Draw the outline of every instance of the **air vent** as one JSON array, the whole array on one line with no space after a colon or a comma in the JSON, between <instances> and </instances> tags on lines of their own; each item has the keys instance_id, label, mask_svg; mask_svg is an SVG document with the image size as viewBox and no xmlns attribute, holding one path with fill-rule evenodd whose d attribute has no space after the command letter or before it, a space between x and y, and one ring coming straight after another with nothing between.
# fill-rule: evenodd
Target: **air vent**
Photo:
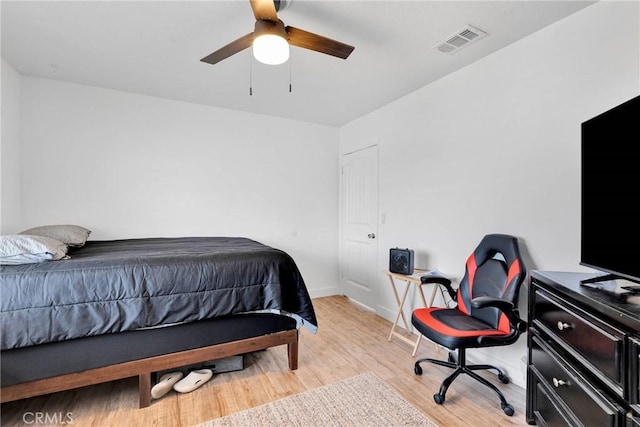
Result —
<instances>
[{"instance_id":1,"label":"air vent","mask_svg":"<svg viewBox=\"0 0 640 427\"><path fill-rule=\"evenodd\" d=\"M434 46L432 48L436 49L444 53L452 54L474 42L486 36L486 32L474 27L470 25L467 25Z\"/></svg>"}]
</instances>

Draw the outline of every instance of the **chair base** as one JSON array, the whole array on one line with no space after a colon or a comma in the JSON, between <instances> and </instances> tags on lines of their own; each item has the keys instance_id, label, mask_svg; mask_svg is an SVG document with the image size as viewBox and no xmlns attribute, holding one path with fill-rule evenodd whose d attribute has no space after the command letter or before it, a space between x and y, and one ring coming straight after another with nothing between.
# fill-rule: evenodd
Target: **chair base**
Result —
<instances>
[{"instance_id":1,"label":"chair base","mask_svg":"<svg viewBox=\"0 0 640 427\"><path fill-rule=\"evenodd\" d=\"M427 362L454 369L454 372L447 377L442 383L438 393L434 395L434 401L438 404L444 403L447 390L453 381L461 374L466 374L493 390L498 396L501 402L501 407L506 415L511 416L514 414L514 408L506 400L503 394L496 386L474 372L476 370L494 370L498 372L498 377L502 383L507 384L510 382L509 377L500 369L491 365L466 365L466 348L458 348L458 361L455 361L451 353L449 353L448 361L426 358L420 359L415 362L414 371L416 375L422 375L422 368L419 363Z\"/></svg>"}]
</instances>

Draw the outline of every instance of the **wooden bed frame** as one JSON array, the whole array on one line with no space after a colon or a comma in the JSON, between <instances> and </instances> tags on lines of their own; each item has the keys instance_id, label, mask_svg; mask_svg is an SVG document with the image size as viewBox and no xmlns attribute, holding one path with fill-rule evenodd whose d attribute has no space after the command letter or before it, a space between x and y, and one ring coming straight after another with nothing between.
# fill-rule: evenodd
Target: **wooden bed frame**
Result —
<instances>
[{"instance_id":1,"label":"wooden bed frame","mask_svg":"<svg viewBox=\"0 0 640 427\"><path fill-rule=\"evenodd\" d=\"M8 293L2 304L3 348L0 353L0 403L131 377L139 377L139 407L150 406L152 382L163 370L196 369L194 365L206 366L208 362L287 344L290 370L298 369L298 329L304 325L314 332L317 324L310 297L295 262L286 253L250 239L215 237L150 238L87 242L75 251L69 263L41 263L26 269L21 266L7 266L6 271ZM80 288L80 296L67 298L66 289Z\"/></svg>"},{"instance_id":2,"label":"wooden bed frame","mask_svg":"<svg viewBox=\"0 0 640 427\"><path fill-rule=\"evenodd\" d=\"M289 369L294 370L298 367L298 332L295 319L287 317L291 321L273 327L273 331L255 336L248 336L230 341L207 345L197 348L183 349L150 357L138 358L134 357L130 360L124 360L105 366L57 375L55 366L51 367L52 376L1 387L0 395L2 403L45 394L137 376L139 383L139 408L148 407L151 403L151 380L154 373L185 366L266 349L286 344ZM47 364L48 349L42 345L34 347L44 347L40 350L33 348L26 350L36 354L36 359ZM94 341L88 345L92 346L102 337L89 337ZM180 325L182 334L190 327L188 325ZM145 331L132 331L140 334L139 337L144 337ZM3 351L1 357L6 360L5 355L12 352ZM24 359L21 354L13 359ZM229 329L229 323L220 326ZM252 321L265 322L259 318ZM74 349L68 354L73 357ZM172 326L162 329L171 330ZM77 342L86 339L71 340ZM3 366L3 377L6 370ZM208 320L209 324L216 320ZM269 313L268 316L278 316ZM59 346L65 346L63 341ZM210 331L215 334L214 328ZM24 363L28 366L28 361Z\"/></svg>"}]
</instances>

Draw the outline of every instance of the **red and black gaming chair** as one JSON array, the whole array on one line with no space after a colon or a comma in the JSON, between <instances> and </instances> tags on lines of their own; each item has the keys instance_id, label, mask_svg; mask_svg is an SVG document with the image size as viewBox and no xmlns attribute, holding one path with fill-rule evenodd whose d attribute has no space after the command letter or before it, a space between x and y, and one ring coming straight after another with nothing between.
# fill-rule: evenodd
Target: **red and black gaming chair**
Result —
<instances>
[{"instance_id":1,"label":"red and black gaming chair","mask_svg":"<svg viewBox=\"0 0 640 427\"><path fill-rule=\"evenodd\" d=\"M451 352L447 361L426 358L416 361L414 367L415 374L422 375L421 362L429 362L456 370L441 383L439 392L433 396L437 404L443 404L448 388L458 375L465 373L495 391L501 400L501 407L508 416L513 415L514 410L497 387L473 371L488 369L496 370L501 383L508 384L510 379L503 371L493 365L466 365L466 348L475 348L508 345L514 343L526 329L526 323L520 319L517 307L519 290L526 277L526 269L520 254L517 238L509 235L499 234L490 234L485 236L466 262L465 274L457 290L452 289L451 282L435 276L435 283L442 284L457 304L457 308L436 307L415 309L412 315L412 324L423 335L438 344L452 350L457 350L457 362ZM429 277L425 276L422 283L431 283Z\"/></svg>"}]
</instances>

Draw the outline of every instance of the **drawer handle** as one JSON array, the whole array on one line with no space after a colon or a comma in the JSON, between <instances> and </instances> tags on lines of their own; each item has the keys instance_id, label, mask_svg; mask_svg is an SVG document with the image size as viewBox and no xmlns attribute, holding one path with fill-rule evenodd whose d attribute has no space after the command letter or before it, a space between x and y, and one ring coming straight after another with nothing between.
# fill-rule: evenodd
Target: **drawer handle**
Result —
<instances>
[{"instance_id":1,"label":"drawer handle","mask_svg":"<svg viewBox=\"0 0 640 427\"><path fill-rule=\"evenodd\" d=\"M573 325L566 323L561 322L563 321L558 321L557 326L558 330L562 331L565 330L572 329L573 327Z\"/></svg>"},{"instance_id":2,"label":"drawer handle","mask_svg":"<svg viewBox=\"0 0 640 427\"><path fill-rule=\"evenodd\" d=\"M553 379L553 383L556 388L563 386L567 386L570 384L566 381L562 380L560 380L554 377Z\"/></svg>"}]
</instances>

